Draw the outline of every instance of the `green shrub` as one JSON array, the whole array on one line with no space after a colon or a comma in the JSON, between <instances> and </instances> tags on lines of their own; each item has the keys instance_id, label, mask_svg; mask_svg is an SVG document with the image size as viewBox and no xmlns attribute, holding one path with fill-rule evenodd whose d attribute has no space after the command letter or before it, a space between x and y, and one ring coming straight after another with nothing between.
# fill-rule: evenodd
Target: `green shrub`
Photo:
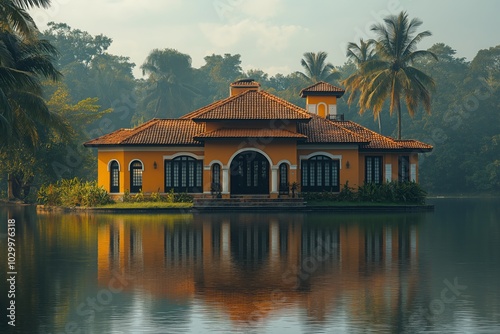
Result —
<instances>
[{"instance_id":1,"label":"green shrub","mask_svg":"<svg viewBox=\"0 0 500 334\"><path fill-rule=\"evenodd\" d=\"M347 180L337 197L338 201L346 201L350 202L352 201L356 201L357 197L357 195L353 188L348 186L348 182Z\"/></svg>"},{"instance_id":2,"label":"green shrub","mask_svg":"<svg viewBox=\"0 0 500 334\"><path fill-rule=\"evenodd\" d=\"M123 202L132 202L132 198L130 194L130 191L127 189L126 189L123 196Z\"/></svg>"},{"instance_id":3,"label":"green shrub","mask_svg":"<svg viewBox=\"0 0 500 334\"><path fill-rule=\"evenodd\" d=\"M112 201L105 189L98 186L96 181L83 181L77 178L71 179L63 179L53 184L45 185L40 188L37 195L37 200L39 204L53 206L57 206L76 207L74 206L89 207L111 203Z\"/></svg>"},{"instance_id":4,"label":"green shrub","mask_svg":"<svg viewBox=\"0 0 500 334\"><path fill-rule=\"evenodd\" d=\"M140 191L131 197L132 202L142 202L146 201L144 194L141 189Z\"/></svg>"},{"instance_id":5,"label":"green shrub","mask_svg":"<svg viewBox=\"0 0 500 334\"><path fill-rule=\"evenodd\" d=\"M158 193L160 192L155 192L151 193L151 194L149 198L149 201L154 202L162 202L163 200L162 196Z\"/></svg>"},{"instance_id":6,"label":"green shrub","mask_svg":"<svg viewBox=\"0 0 500 334\"><path fill-rule=\"evenodd\" d=\"M193 201L193 196L189 194L185 193L176 193L174 197L174 202L177 203L192 203Z\"/></svg>"},{"instance_id":7,"label":"green shrub","mask_svg":"<svg viewBox=\"0 0 500 334\"><path fill-rule=\"evenodd\" d=\"M306 201L328 201L332 202L336 201L345 202L366 202L387 203L410 204L425 204L427 192L420 187L416 182L392 182L381 184L368 183L358 187L356 191L346 183L339 193L323 192L307 193L303 193L302 196Z\"/></svg>"}]
</instances>

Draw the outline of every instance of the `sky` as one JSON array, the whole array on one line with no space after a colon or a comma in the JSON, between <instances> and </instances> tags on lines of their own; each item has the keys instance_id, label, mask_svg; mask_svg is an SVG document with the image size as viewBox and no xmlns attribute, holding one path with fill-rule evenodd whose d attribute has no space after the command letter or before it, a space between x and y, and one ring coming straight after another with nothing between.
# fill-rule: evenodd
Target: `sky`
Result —
<instances>
[{"instance_id":1,"label":"sky","mask_svg":"<svg viewBox=\"0 0 500 334\"><path fill-rule=\"evenodd\" d=\"M287 0L53 0L49 9L38 9L29 11L42 32L50 21L66 23L73 28L86 31L93 35L103 34L114 39L108 53L128 57L137 65L134 71L135 77L142 77L140 66L152 49L172 48L191 56L193 67L198 68L204 64L204 57L213 54L240 54L243 70L260 69L272 76L277 73L287 74L301 69L300 62L305 52L327 51L327 60L337 67L343 65L346 60L345 52L347 43L373 37L369 27L389 15L396 15L403 11L407 11L411 19L416 17L424 21L419 31L428 30L434 35L423 40L419 45L419 49L427 49L435 43L443 42L457 51L457 56L472 60L478 50L500 45L500 0L483 0L475 2L460 0L311 0L307 1Z\"/></svg>"}]
</instances>

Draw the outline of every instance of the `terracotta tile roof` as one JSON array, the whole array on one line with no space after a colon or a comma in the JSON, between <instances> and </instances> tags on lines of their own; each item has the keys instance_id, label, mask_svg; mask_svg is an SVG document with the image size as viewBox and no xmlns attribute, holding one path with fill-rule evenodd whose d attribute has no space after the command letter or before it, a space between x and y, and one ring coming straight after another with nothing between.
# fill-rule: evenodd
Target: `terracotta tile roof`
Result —
<instances>
[{"instance_id":1,"label":"terracotta tile roof","mask_svg":"<svg viewBox=\"0 0 500 334\"><path fill-rule=\"evenodd\" d=\"M338 122L334 122L313 114L309 114L313 117L309 123L298 123L298 132L308 137L307 138L306 143L310 144L315 143L368 143L367 139L339 125Z\"/></svg>"},{"instance_id":2,"label":"terracotta tile roof","mask_svg":"<svg viewBox=\"0 0 500 334\"><path fill-rule=\"evenodd\" d=\"M364 137L370 143L361 145L360 149L381 149L410 150L415 149L428 150L428 151L432 150L432 146L413 140L396 140L390 137L379 134L354 122L350 121L336 121L335 123L342 127L355 133L360 136Z\"/></svg>"},{"instance_id":3,"label":"terracotta tile roof","mask_svg":"<svg viewBox=\"0 0 500 334\"><path fill-rule=\"evenodd\" d=\"M195 139L195 135L205 131L205 125L196 123L191 120L175 119L153 119L133 129L121 129L84 143L86 147L101 146L126 145L195 145L200 146L203 144Z\"/></svg>"},{"instance_id":4,"label":"terracotta tile roof","mask_svg":"<svg viewBox=\"0 0 500 334\"><path fill-rule=\"evenodd\" d=\"M85 142L84 146L149 145L188 145L203 146L203 141L207 139L238 138L279 138L302 139L305 144L351 143L360 145L360 150L419 150L428 151L432 150L432 146L415 140L395 140L391 137L383 136L360 125L351 121L332 121L309 113L304 109L264 91L249 90L213 103L190 113L179 119L153 119L133 129L121 129L95 139ZM212 131L206 132L205 122L218 120L293 120L297 122L297 133L283 129L255 128L224 128ZM328 90L335 92L343 92L343 89L321 82L304 89L301 93ZM246 85L255 82L248 80L234 83L238 85Z\"/></svg>"},{"instance_id":5,"label":"terracotta tile roof","mask_svg":"<svg viewBox=\"0 0 500 334\"><path fill-rule=\"evenodd\" d=\"M197 121L236 120L291 120L308 121L311 117L306 110L278 97L263 91L245 91L243 93L215 102L210 105L197 110L182 117L184 119L188 118Z\"/></svg>"},{"instance_id":6,"label":"terracotta tile roof","mask_svg":"<svg viewBox=\"0 0 500 334\"><path fill-rule=\"evenodd\" d=\"M303 97L310 95L332 95L340 97L345 93L345 90L343 89L322 81L305 88L300 91L300 96Z\"/></svg>"},{"instance_id":7,"label":"terracotta tile roof","mask_svg":"<svg viewBox=\"0 0 500 334\"><path fill-rule=\"evenodd\" d=\"M403 148L416 149L425 150L429 150L429 151L433 149L433 146L424 143L417 140L409 139L405 139L407 140L395 140L397 143L403 146L405 147Z\"/></svg>"},{"instance_id":8,"label":"terracotta tile roof","mask_svg":"<svg viewBox=\"0 0 500 334\"><path fill-rule=\"evenodd\" d=\"M235 129L227 129L223 128L212 131L199 134L194 137L197 139L220 138L291 138L304 139L308 138L305 135L283 129L267 129L263 128L259 129L249 129L245 128Z\"/></svg>"}]
</instances>

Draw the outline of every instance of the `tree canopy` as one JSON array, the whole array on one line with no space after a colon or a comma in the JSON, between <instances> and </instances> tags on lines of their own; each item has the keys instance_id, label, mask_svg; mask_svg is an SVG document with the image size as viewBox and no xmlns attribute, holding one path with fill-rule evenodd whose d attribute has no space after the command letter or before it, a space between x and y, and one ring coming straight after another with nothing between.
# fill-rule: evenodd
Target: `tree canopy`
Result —
<instances>
[{"instance_id":1,"label":"tree canopy","mask_svg":"<svg viewBox=\"0 0 500 334\"><path fill-rule=\"evenodd\" d=\"M385 102L389 99L389 111L391 115L396 110L398 123L397 139L402 139L401 111L403 99L409 115L413 116L421 104L429 114L431 109L431 92L435 86L434 79L413 65L421 58L430 57L437 58L433 53L427 50L417 50L417 45L422 39L431 35L430 31L425 31L417 33L417 29L422 25L422 21L415 18L410 20L406 12L401 12L398 16L393 15L384 19L384 24L375 24L371 30L376 34L375 48L376 58L363 62L359 69L359 79L351 81L344 81L351 90L359 90L359 105L361 113L371 108L376 118L382 110Z\"/></svg>"},{"instance_id":2,"label":"tree canopy","mask_svg":"<svg viewBox=\"0 0 500 334\"><path fill-rule=\"evenodd\" d=\"M399 137L398 122L405 125L405 136L433 144L434 152L421 156L419 167L420 182L431 193L482 192L500 192L500 45L480 50L472 61L458 57L453 47L443 43L437 43L427 50L419 50L417 46L430 32L418 32L422 23L402 13L374 27L374 40L362 40L348 44L345 63L336 67L327 62L326 52L307 52L297 63L305 63L303 72L271 75L260 69L243 70L242 56L238 54L213 54L204 58L205 64L194 69L189 55L170 48L153 50L141 67L147 77L137 80L132 73L134 65L127 56L107 53L113 40L103 35L94 36L63 23L51 23L46 31L39 34L35 27L26 37L5 19L0 30L0 159L4 163L0 169L0 183L5 190L8 178L16 183L16 196L22 197L30 187L49 181L77 176L87 180L95 178L95 153L82 147L82 142L124 127L128 128L154 117L176 117L228 96L229 83L241 78L254 78L266 90L304 108L305 101L299 95L300 90L316 80L334 81L334 77L325 76L334 69L339 80L343 80L348 98L338 100L339 108L347 118L374 130L378 127L371 117L359 113L359 109L372 110L384 124L383 135ZM53 126L55 118L63 121L63 128L69 126L67 138ZM431 104L433 113L420 113L416 111ZM396 95L391 95L393 86L400 97L399 110ZM0 15L6 15L5 7L0 7ZM398 117L391 117L391 110L397 111ZM18 3L6 0L1 5ZM155 107L164 106L163 112Z\"/></svg>"}]
</instances>

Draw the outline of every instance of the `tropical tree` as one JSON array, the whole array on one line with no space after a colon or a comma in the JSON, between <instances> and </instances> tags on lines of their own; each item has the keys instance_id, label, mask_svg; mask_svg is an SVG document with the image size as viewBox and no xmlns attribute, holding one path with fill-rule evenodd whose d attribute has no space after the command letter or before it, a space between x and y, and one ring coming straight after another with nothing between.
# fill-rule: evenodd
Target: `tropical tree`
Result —
<instances>
[{"instance_id":1,"label":"tropical tree","mask_svg":"<svg viewBox=\"0 0 500 334\"><path fill-rule=\"evenodd\" d=\"M380 113L387 99L389 99L389 109L391 116L395 110L397 114L397 138L401 140L401 103L403 98L410 115L412 118L421 103L428 114L431 109L431 91L435 85L434 80L428 75L414 66L415 62L421 58L430 57L437 58L432 52L425 50L417 50L417 44L424 38L430 36L432 32L426 31L415 33L423 22L418 19L409 19L406 12L401 12L398 16L392 15L384 19L384 24L375 24L371 29L377 36L375 44L376 58L360 65L360 75L364 78L353 87L360 91L359 104L361 114L371 108L376 118Z\"/></svg>"},{"instance_id":2,"label":"tropical tree","mask_svg":"<svg viewBox=\"0 0 500 334\"><path fill-rule=\"evenodd\" d=\"M359 45L353 42L348 43L346 55L348 60L355 64L357 70L344 80L341 82L350 92L347 102L350 106L356 99L360 90L366 82L368 76L363 71L363 65L367 62L376 59L375 46L375 40L371 39L367 41L360 39ZM377 115L379 133L381 133L381 121L379 115Z\"/></svg>"},{"instance_id":3,"label":"tropical tree","mask_svg":"<svg viewBox=\"0 0 500 334\"><path fill-rule=\"evenodd\" d=\"M38 30L32 17L29 15L28 10L37 7L47 8L50 6L51 0L2 0L0 3L0 31L8 31L17 33L24 38L36 38L37 36Z\"/></svg>"},{"instance_id":4,"label":"tropical tree","mask_svg":"<svg viewBox=\"0 0 500 334\"><path fill-rule=\"evenodd\" d=\"M163 49L165 50L154 49L148 56L146 60L141 67L143 74L149 76L146 82L147 90L144 102L149 109L153 112L153 116L164 116L174 117L179 116L189 111L192 106L192 100L198 94L198 90L192 85L193 70L191 66L191 57L176 50L172 49Z\"/></svg>"},{"instance_id":5,"label":"tropical tree","mask_svg":"<svg viewBox=\"0 0 500 334\"><path fill-rule=\"evenodd\" d=\"M36 184L50 183L55 182L63 177L67 178L78 177L86 179L95 177L96 161L91 151L83 148L82 143L88 139L84 130L90 125L112 110L101 110L97 98L88 98L73 104L66 88L63 84L46 82L54 92L47 101L47 105L52 112L67 120L69 136L62 136L52 129L38 125L39 143L35 146L28 142L20 140L11 143L7 149L0 149L0 175L8 175L9 187L9 198L24 200L32 193L31 189Z\"/></svg>"},{"instance_id":6,"label":"tropical tree","mask_svg":"<svg viewBox=\"0 0 500 334\"><path fill-rule=\"evenodd\" d=\"M245 77L241 65L241 56L238 54L233 55L229 54L220 55L212 54L212 55L204 57L205 63L199 70L198 86L205 92L207 92L207 97L204 104L210 103L228 96L228 89L229 83L233 82L238 79Z\"/></svg>"},{"instance_id":7,"label":"tropical tree","mask_svg":"<svg viewBox=\"0 0 500 334\"><path fill-rule=\"evenodd\" d=\"M375 49L375 40L371 39L365 42L363 39L360 39L359 45L352 42L348 43L346 57L356 65L357 71L353 73L341 83L351 92L347 101L350 105L356 98L360 89L366 81L368 76L363 71L363 65L367 62L372 60L376 58Z\"/></svg>"},{"instance_id":8,"label":"tropical tree","mask_svg":"<svg viewBox=\"0 0 500 334\"><path fill-rule=\"evenodd\" d=\"M339 73L331 63L327 63L326 60L328 53L321 51L317 53L312 52L308 52L304 53L304 57L301 61L301 65L304 67L304 72L298 72L299 76L300 76L311 83L316 83L322 81L330 82L339 78Z\"/></svg>"},{"instance_id":9,"label":"tropical tree","mask_svg":"<svg viewBox=\"0 0 500 334\"><path fill-rule=\"evenodd\" d=\"M48 29L41 34L42 38L49 40L61 53L57 60L58 65L62 68L73 63L78 63L86 67L90 67L92 60L105 53L112 43L112 39L102 34L92 36L89 32L78 29L74 29L66 23L60 23L51 22L47 23Z\"/></svg>"},{"instance_id":10,"label":"tropical tree","mask_svg":"<svg viewBox=\"0 0 500 334\"><path fill-rule=\"evenodd\" d=\"M8 164L10 159L17 155L25 160L26 166L32 166L30 162L35 150L43 141L48 131L55 129L61 137L68 137L68 123L59 115L50 111L42 96L42 79L58 80L60 73L56 70L52 62L56 51L48 41L33 39L24 39L18 35L7 31L0 31L0 155L6 157L3 164ZM17 164L9 172L8 178L9 192L9 198L20 198L22 191L14 189L16 184L21 184L20 179L30 182L32 178L24 172L21 164ZM31 152L25 150L22 154L18 151L20 147L30 148Z\"/></svg>"},{"instance_id":11,"label":"tropical tree","mask_svg":"<svg viewBox=\"0 0 500 334\"><path fill-rule=\"evenodd\" d=\"M71 27L64 23L49 22L47 30L43 31L41 36L51 42L60 52L57 62L57 66L64 76L62 80L67 87L72 103L76 103L89 97L99 97L99 103L103 109L113 108L113 112L105 116L113 125L114 129L125 127L130 127L132 117L135 112L138 98L136 94L136 83L132 71L135 66L128 57L117 56L106 53L113 40L101 34L97 35L92 35L85 31ZM113 130L108 128L109 132Z\"/></svg>"},{"instance_id":12,"label":"tropical tree","mask_svg":"<svg viewBox=\"0 0 500 334\"><path fill-rule=\"evenodd\" d=\"M29 141L33 144L38 143L38 125L51 128L55 127L64 132L66 124L62 118L49 110L42 96L42 79L59 80L60 74L53 65L52 61L57 52L51 44L43 40L27 40L4 30L0 35L0 130L0 140L0 148L6 145L13 140L22 140Z\"/></svg>"}]
</instances>

